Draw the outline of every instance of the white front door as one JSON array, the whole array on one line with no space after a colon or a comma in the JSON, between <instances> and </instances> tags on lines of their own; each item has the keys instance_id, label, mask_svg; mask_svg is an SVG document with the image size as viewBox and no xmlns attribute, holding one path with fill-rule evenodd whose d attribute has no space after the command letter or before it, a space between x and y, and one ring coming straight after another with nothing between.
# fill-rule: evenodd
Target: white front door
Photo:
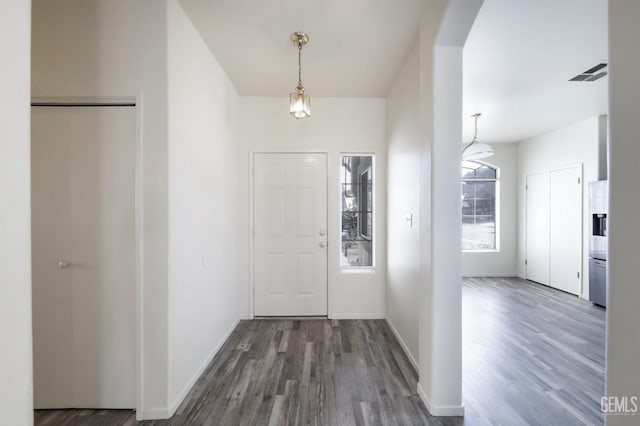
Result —
<instances>
[{"instance_id":1,"label":"white front door","mask_svg":"<svg viewBox=\"0 0 640 426\"><path fill-rule=\"evenodd\" d=\"M254 258L255 316L327 316L327 154L279 154L254 154Z\"/></svg>"},{"instance_id":2,"label":"white front door","mask_svg":"<svg viewBox=\"0 0 640 426\"><path fill-rule=\"evenodd\" d=\"M34 379L34 408L135 408L135 333L134 236L135 109L130 107L64 108L33 107L32 112L32 235Z\"/></svg>"}]
</instances>

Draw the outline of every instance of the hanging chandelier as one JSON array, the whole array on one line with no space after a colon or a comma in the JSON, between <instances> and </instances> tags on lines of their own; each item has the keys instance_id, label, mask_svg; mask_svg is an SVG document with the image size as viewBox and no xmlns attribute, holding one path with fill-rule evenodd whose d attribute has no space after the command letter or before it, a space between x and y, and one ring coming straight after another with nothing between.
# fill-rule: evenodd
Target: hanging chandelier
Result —
<instances>
[{"instance_id":1,"label":"hanging chandelier","mask_svg":"<svg viewBox=\"0 0 640 426\"><path fill-rule=\"evenodd\" d=\"M478 119L481 115L480 113L476 113L471 116L475 119L475 131L473 139L462 151L462 160L473 160L485 158L493 156L494 152L490 145L483 143L477 143L478 125Z\"/></svg>"},{"instance_id":2,"label":"hanging chandelier","mask_svg":"<svg viewBox=\"0 0 640 426\"><path fill-rule=\"evenodd\" d=\"M311 116L310 105L310 97L305 93L305 89L302 83L301 70L301 52L303 47L307 44L309 39L306 33L302 32L296 32L291 35L291 41L298 49L298 84L294 91L290 93L290 104L289 108L290 112L296 119L306 118Z\"/></svg>"}]
</instances>

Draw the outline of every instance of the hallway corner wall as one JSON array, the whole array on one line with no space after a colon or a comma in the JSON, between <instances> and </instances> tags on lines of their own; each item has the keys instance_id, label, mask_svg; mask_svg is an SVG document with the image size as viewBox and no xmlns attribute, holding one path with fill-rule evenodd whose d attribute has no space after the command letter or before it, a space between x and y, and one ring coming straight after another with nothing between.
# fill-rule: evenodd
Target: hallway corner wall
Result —
<instances>
[{"instance_id":1,"label":"hallway corner wall","mask_svg":"<svg viewBox=\"0 0 640 426\"><path fill-rule=\"evenodd\" d=\"M168 149L169 177L169 298L169 415L174 412L233 330L239 319L238 296L240 287L247 284L239 282L239 270L243 269L238 233L246 226L238 207L241 195L237 162L237 144L236 125L239 97L235 88L183 10L177 0L168 0L168 87L169 145Z\"/></svg>"},{"instance_id":2,"label":"hallway corner wall","mask_svg":"<svg viewBox=\"0 0 640 426\"><path fill-rule=\"evenodd\" d=\"M30 166L30 42L31 2L20 0L6 0L0 4L0 56L6 58L0 71L0 91L2 98L0 105L0 201L0 261L3 265L0 269L0 339L4 343L0 356L0 425L27 425L33 423L32 327L31 287Z\"/></svg>"},{"instance_id":3,"label":"hallway corner wall","mask_svg":"<svg viewBox=\"0 0 640 426\"><path fill-rule=\"evenodd\" d=\"M418 49L415 45L396 77L386 98L386 129L388 173L387 178L388 203L387 222L388 242L387 261L386 305L387 319L399 340L409 355L415 368L418 369L418 293L420 282L420 259L419 255L420 239L420 204L420 131L418 119L419 101L418 93L415 89L419 83L419 60Z\"/></svg>"},{"instance_id":4,"label":"hallway corner wall","mask_svg":"<svg viewBox=\"0 0 640 426\"><path fill-rule=\"evenodd\" d=\"M608 275L606 349L606 379L605 396L614 398L604 402L613 402L626 408L609 411L605 419L607 426L630 426L638 424L638 415L637 399L640 395L640 369L637 364L640 357L640 342L637 337L640 315L638 304L640 297L637 268L638 256L637 246L640 239L640 227L638 223L638 212L640 208L637 185L640 179L638 131L638 121L637 106L640 99L640 86L637 82L637 77L640 73L640 27L636 24L640 13L640 2L632 0L620 1L609 0L609 62L610 66L609 83L609 183L610 187Z\"/></svg>"}]
</instances>

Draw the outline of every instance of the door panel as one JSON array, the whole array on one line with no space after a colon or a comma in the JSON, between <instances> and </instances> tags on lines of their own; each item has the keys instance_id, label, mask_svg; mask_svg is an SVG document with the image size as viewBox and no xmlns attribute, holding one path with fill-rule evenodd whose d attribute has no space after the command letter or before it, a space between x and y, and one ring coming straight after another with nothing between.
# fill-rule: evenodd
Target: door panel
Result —
<instances>
[{"instance_id":1,"label":"door panel","mask_svg":"<svg viewBox=\"0 0 640 426\"><path fill-rule=\"evenodd\" d=\"M327 202L326 183L326 154L254 154L254 236L255 316L295 316L312 315L323 316L327 314L327 286L326 209Z\"/></svg>"},{"instance_id":2,"label":"door panel","mask_svg":"<svg viewBox=\"0 0 640 426\"><path fill-rule=\"evenodd\" d=\"M577 295L581 293L581 279L578 274L581 270L582 258L582 229L581 225L582 211L582 197L581 170L580 166L567 169L552 171L549 178L550 200L549 230L550 234L550 285L561 290Z\"/></svg>"},{"instance_id":3,"label":"door panel","mask_svg":"<svg viewBox=\"0 0 640 426\"><path fill-rule=\"evenodd\" d=\"M526 178L526 258L527 262L526 267L526 278L542 284L549 285L550 270L549 245L549 173L530 174Z\"/></svg>"},{"instance_id":4,"label":"door panel","mask_svg":"<svg viewBox=\"0 0 640 426\"><path fill-rule=\"evenodd\" d=\"M34 379L34 408L73 407L73 286L70 268L62 269L57 266L59 262L71 259L71 200L68 171L70 167L69 144L73 132L70 125L71 117L59 110L32 108L31 150L32 186L32 288Z\"/></svg>"},{"instance_id":5,"label":"door panel","mask_svg":"<svg viewBox=\"0 0 640 426\"><path fill-rule=\"evenodd\" d=\"M135 408L135 298L134 275L134 212L135 112L133 108L32 108L32 149L33 255L34 398L36 408ZM61 261L68 262L68 267L61 269L57 264ZM58 303L51 303L51 294L55 294Z\"/></svg>"}]
</instances>

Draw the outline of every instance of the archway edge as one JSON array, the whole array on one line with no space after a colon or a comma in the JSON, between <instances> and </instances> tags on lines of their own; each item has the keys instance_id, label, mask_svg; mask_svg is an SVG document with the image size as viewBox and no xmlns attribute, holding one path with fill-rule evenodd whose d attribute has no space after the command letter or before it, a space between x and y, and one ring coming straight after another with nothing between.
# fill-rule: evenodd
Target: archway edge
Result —
<instances>
[{"instance_id":1,"label":"archway edge","mask_svg":"<svg viewBox=\"0 0 640 426\"><path fill-rule=\"evenodd\" d=\"M417 391L430 413L437 416L460 416L465 413L462 398L461 283L460 208L460 142L462 138L462 49L484 0L441 0L430 2L421 20L419 40L420 60L420 100L421 168L420 223L426 225L420 227L420 274L419 355L420 377Z\"/></svg>"}]
</instances>

